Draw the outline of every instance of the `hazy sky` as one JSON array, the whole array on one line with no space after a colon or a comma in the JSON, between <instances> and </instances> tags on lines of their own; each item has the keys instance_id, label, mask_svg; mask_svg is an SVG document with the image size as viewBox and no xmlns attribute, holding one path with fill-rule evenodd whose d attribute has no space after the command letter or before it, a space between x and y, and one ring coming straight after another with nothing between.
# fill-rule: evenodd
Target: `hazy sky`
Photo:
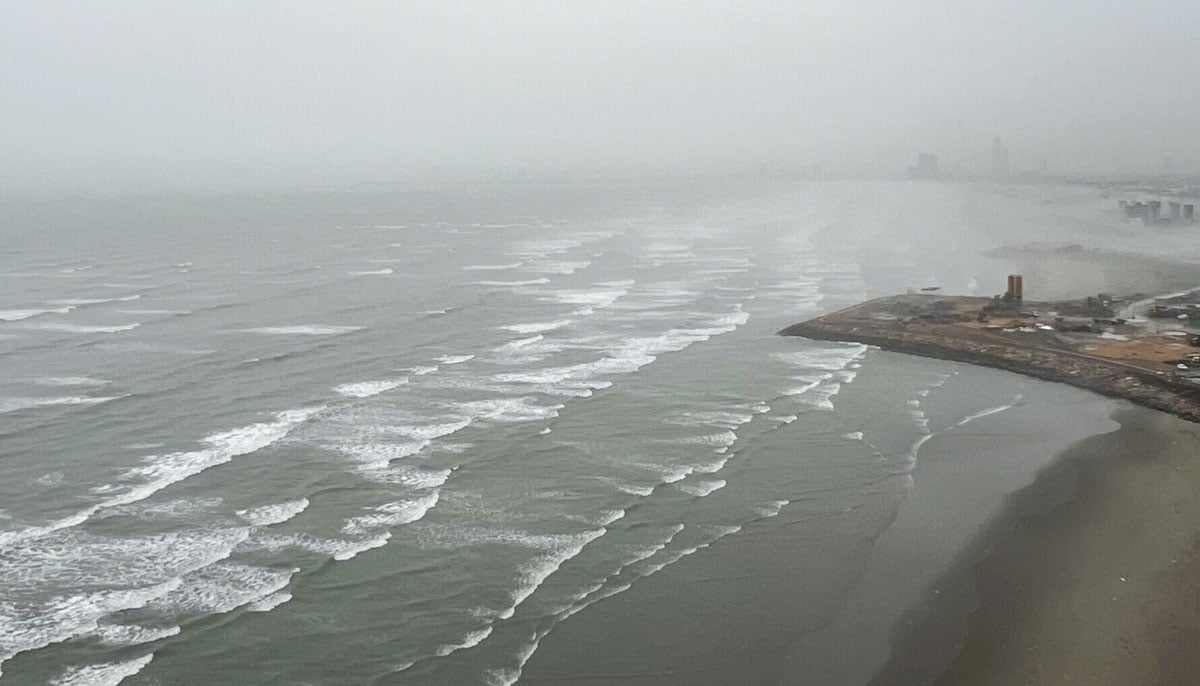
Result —
<instances>
[{"instance_id":1,"label":"hazy sky","mask_svg":"<svg viewBox=\"0 0 1200 686\"><path fill-rule=\"evenodd\" d=\"M820 164L837 171L896 173L921 149L940 154L944 165L985 166L993 135L1003 135L1017 168L1086 169L1153 168L1167 155L1200 161L1200 3L1178 2L909 0L898 2L827 0L692 2L565 0L355 2L151 1L75 2L0 0L0 182L7 187L320 183L393 178L435 166L453 170L550 165L580 170L751 169L761 160L778 167Z\"/></svg>"}]
</instances>

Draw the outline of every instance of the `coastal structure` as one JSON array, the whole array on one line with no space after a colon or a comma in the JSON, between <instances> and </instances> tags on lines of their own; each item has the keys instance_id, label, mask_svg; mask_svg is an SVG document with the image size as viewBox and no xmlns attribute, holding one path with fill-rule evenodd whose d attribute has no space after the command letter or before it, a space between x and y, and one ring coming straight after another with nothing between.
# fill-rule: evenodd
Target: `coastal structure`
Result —
<instances>
[{"instance_id":1,"label":"coastal structure","mask_svg":"<svg viewBox=\"0 0 1200 686\"><path fill-rule=\"evenodd\" d=\"M1166 200L1167 214L1163 215L1163 200L1148 200L1140 201L1118 200L1118 207L1125 219L1140 219L1147 224L1160 224L1195 223L1195 203L1185 202L1181 200Z\"/></svg>"},{"instance_id":2,"label":"coastal structure","mask_svg":"<svg viewBox=\"0 0 1200 686\"><path fill-rule=\"evenodd\" d=\"M993 367L1071 385L1174 414L1190 421L1200 422L1200 330L1186 330L1191 304L1200 298L1198 293L1175 296L1165 301L1145 301L1148 312L1184 312L1184 318L1172 317L1166 325L1155 319L1126 319L1113 310L1120 299L1106 294L1080 301L1036 302L1024 301L1021 275L1010 275L1006 295L992 298L958 297L912 293L873 300L782 329L781 334L821 340L856 342L891 351Z\"/></svg>"},{"instance_id":3,"label":"coastal structure","mask_svg":"<svg viewBox=\"0 0 1200 686\"><path fill-rule=\"evenodd\" d=\"M911 176L922 179L933 179L938 178L939 174L938 156L930 153L919 153L916 167L910 167L909 171Z\"/></svg>"},{"instance_id":4,"label":"coastal structure","mask_svg":"<svg viewBox=\"0 0 1200 686\"><path fill-rule=\"evenodd\" d=\"M992 175L997 178L1007 178L1011 173L1010 158L1009 151L999 136L996 136L993 141L992 148Z\"/></svg>"}]
</instances>

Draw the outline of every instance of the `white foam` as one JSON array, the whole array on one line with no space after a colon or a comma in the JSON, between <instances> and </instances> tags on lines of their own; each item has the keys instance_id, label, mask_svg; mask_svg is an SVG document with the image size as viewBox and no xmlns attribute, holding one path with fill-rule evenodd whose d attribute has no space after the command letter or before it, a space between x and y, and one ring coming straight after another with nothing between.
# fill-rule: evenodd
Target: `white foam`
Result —
<instances>
[{"instance_id":1,"label":"white foam","mask_svg":"<svg viewBox=\"0 0 1200 686\"><path fill-rule=\"evenodd\" d=\"M376 270L350 271L347 274L354 276L386 275L395 274L392 268L383 268Z\"/></svg>"},{"instance_id":2,"label":"white foam","mask_svg":"<svg viewBox=\"0 0 1200 686\"><path fill-rule=\"evenodd\" d=\"M114 662L67 668L51 679L52 686L116 686L125 679L138 673L153 660L153 652L142 656L121 662Z\"/></svg>"},{"instance_id":3,"label":"white foam","mask_svg":"<svg viewBox=\"0 0 1200 686\"><path fill-rule=\"evenodd\" d=\"M247 333L254 333L268 335L333 335L349 333L355 331L361 330L365 327L347 326L317 325L298 325L294 326L266 327L249 328L240 330Z\"/></svg>"},{"instance_id":4,"label":"white foam","mask_svg":"<svg viewBox=\"0 0 1200 686\"><path fill-rule=\"evenodd\" d=\"M538 285L550 283L550 279L542 277L537 279L508 281L479 281L473 283L476 285L498 287L521 286Z\"/></svg>"},{"instance_id":5,"label":"white foam","mask_svg":"<svg viewBox=\"0 0 1200 686\"><path fill-rule=\"evenodd\" d=\"M292 599L292 594L286 591L279 591L257 601L251 603L246 607L247 611L254 612L269 612Z\"/></svg>"},{"instance_id":6,"label":"white foam","mask_svg":"<svg viewBox=\"0 0 1200 686\"><path fill-rule=\"evenodd\" d=\"M603 513L596 524L600 526L607 526L620 519L626 515L626 510L622 509L613 510Z\"/></svg>"},{"instance_id":7,"label":"white foam","mask_svg":"<svg viewBox=\"0 0 1200 686\"><path fill-rule=\"evenodd\" d=\"M662 469L663 478L662 483L669 484L674 483L683 479L690 475L694 470L694 466L690 465L685 466L669 467Z\"/></svg>"},{"instance_id":8,"label":"white foam","mask_svg":"<svg viewBox=\"0 0 1200 686\"><path fill-rule=\"evenodd\" d=\"M298 568L272 569L228 562L219 562L199 569L184 576L183 581L178 587L150 601L148 606L162 612L187 615L221 614L270 596L284 589Z\"/></svg>"},{"instance_id":9,"label":"white foam","mask_svg":"<svg viewBox=\"0 0 1200 686\"><path fill-rule=\"evenodd\" d=\"M1011 403L989 408L969 415L957 422L954 426L959 427L978 419L1012 409L1021 401L1023 394L1018 393Z\"/></svg>"},{"instance_id":10,"label":"white foam","mask_svg":"<svg viewBox=\"0 0 1200 686\"><path fill-rule=\"evenodd\" d=\"M39 608L36 614L23 613L6 600L0 600L0 664L17 654L93 633L98 629L100 619L115 612L143 607L152 600L180 586L180 580L174 579L167 582L143 588L102 591L87 595L61 596L52 599ZM61 682L79 684L89 682L76 680Z\"/></svg>"},{"instance_id":11,"label":"white foam","mask_svg":"<svg viewBox=\"0 0 1200 686\"><path fill-rule=\"evenodd\" d=\"M521 334L540 333L561 328L570 324L572 320L557 320L548 322L539 322L524 324L505 325L498 328L515 332Z\"/></svg>"},{"instance_id":12,"label":"white foam","mask_svg":"<svg viewBox=\"0 0 1200 686\"><path fill-rule=\"evenodd\" d=\"M277 413L274 421L258 423L208 436L202 441L209 446L200 450L147 457L143 466L128 470L119 478L123 486L95 489L98 493L121 488L125 490L68 516L44 525L16 531L0 532L0 548L62 529L75 526L89 519L102 510L141 501L169 486L216 466L227 463L235 457L256 452L282 439L295 427L326 408L316 407ZM124 485L132 481L139 483Z\"/></svg>"},{"instance_id":13,"label":"white foam","mask_svg":"<svg viewBox=\"0 0 1200 686\"><path fill-rule=\"evenodd\" d=\"M350 518L342 528L342 533L348 535L359 535L414 522L424 517L438 502L439 494L435 491L417 499L396 501L373 508L370 513Z\"/></svg>"},{"instance_id":14,"label":"white foam","mask_svg":"<svg viewBox=\"0 0 1200 686\"><path fill-rule=\"evenodd\" d=\"M689 484L682 484L677 487L686 493L700 497L704 497L721 488L727 485L726 480L717 479L715 480L704 480Z\"/></svg>"},{"instance_id":15,"label":"white foam","mask_svg":"<svg viewBox=\"0 0 1200 686\"><path fill-rule=\"evenodd\" d=\"M66 314L75 308L69 306L60 308L48 309L28 309L6 310L0 310L0 321L6 321L10 322L23 320L45 314Z\"/></svg>"},{"instance_id":16,"label":"white foam","mask_svg":"<svg viewBox=\"0 0 1200 686\"><path fill-rule=\"evenodd\" d=\"M562 404L546 406L537 405L532 397L525 396L514 398L501 398L460 403L454 407L459 412L474 418L503 423L515 423L550 419L558 416L558 411L564 407Z\"/></svg>"},{"instance_id":17,"label":"white foam","mask_svg":"<svg viewBox=\"0 0 1200 686\"><path fill-rule=\"evenodd\" d=\"M96 633L102 644L113 646L128 646L145 644L177 635L181 632L180 626L150 627L138 625L116 624L105 623L100 625Z\"/></svg>"},{"instance_id":18,"label":"white foam","mask_svg":"<svg viewBox=\"0 0 1200 686\"><path fill-rule=\"evenodd\" d=\"M924 444L931 439L935 435L932 433L925 433L913 444L907 457L907 466L911 468L916 462L919 455L919 451Z\"/></svg>"},{"instance_id":19,"label":"white foam","mask_svg":"<svg viewBox=\"0 0 1200 686\"><path fill-rule=\"evenodd\" d=\"M850 432L843 435L843 438L860 441L863 440L864 436L863 432L859 431L853 431L855 432Z\"/></svg>"},{"instance_id":20,"label":"white foam","mask_svg":"<svg viewBox=\"0 0 1200 686\"><path fill-rule=\"evenodd\" d=\"M73 396L46 398L24 398L20 397L0 399L0 414L35 408L61 406L94 405L117 399L123 396L101 397Z\"/></svg>"},{"instance_id":21,"label":"white foam","mask_svg":"<svg viewBox=\"0 0 1200 686\"><path fill-rule=\"evenodd\" d=\"M45 322L37 324L33 324L28 327L43 331L69 333L115 333L132 330L140 326L137 322L124 325L85 325L60 322Z\"/></svg>"},{"instance_id":22,"label":"white foam","mask_svg":"<svg viewBox=\"0 0 1200 686\"><path fill-rule=\"evenodd\" d=\"M435 365L431 366L428 365L424 366L416 366L409 369L414 375L421 376L429 374L438 371L439 367Z\"/></svg>"},{"instance_id":23,"label":"white foam","mask_svg":"<svg viewBox=\"0 0 1200 686\"><path fill-rule=\"evenodd\" d=\"M642 486L626 484L617 485L618 490L631 495L644 496L648 496L653 492L654 488L653 486Z\"/></svg>"},{"instance_id":24,"label":"white foam","mask_svg":"<svg viewBox=\"0 0 1200 686\"><path fill-rule=\"evenodd\" d=\"M737 435L732 429L720 432L706 435L686 437L680 440L684 443L724 447L731 446L737 439Z\"/></svg>"},{"instance_id":25,"label":"white foam","mask_svg":"<svg viewBox=\"0 0 1200 686\"><path fill-rule=\"evenodd\" d=\"M352 383L343 384L335 387L335 391L343 396L359 398L365 398L377 395L396 388L407 382L407 379L393 379L391 380L382 380Z\"/></svg>"},{"instance_id":26,"label":"white foam","mask_svg":"<svg viewBox=\"0 0 1200 686\"><path fill-rule=\"evenodd\" d=\"M133 516L145 519L176 519L181 518L194 519L200 515L211 515L223 502L221 497L210 497L206 498L176 499L162 502L146 502L109 508L105 511L103 516Z\"/></svg>"},{"instance_id":27,"label":"white foam","mask_svg":"<svg viewBox=\"0 0 1200 686\"><path fill-rule=\"evenodd\" d=\"M308 498L300 498L300 499L281 503L261 506L237 511L237 515L253 525L261 527L283 523L293 518L305 510L309 504Z\"/></svg>"},{"instance_id":28,"label":"white foam","mask_svg":"<svg viewBox=\"0 0 1200 686\"><path fill-rule=\"evenodd\" d=\"M544 428L538 432L538 435L546 435L551 433L552 429L550 427L546 427Z\"/></svg>"},{"instance_id":29,"label":"white foam","mask_svg":"<svg viewBox=\"0 0 1200 686\"><path fill-rule=\"evenodd\" d=\"M60 483L64 477L64 474L61 470L48 473L34 480L36 484L43 485L54 485Z\"/></svg>"},{"instance_id":30,"label":"white foam","mask_svg":"<svg viewBox=\"0 0 1200 686\"><path fill-rule=\"evenodd\" d=\"M435 360L444 365L455 365L474 359L476 355L468 354L463 355L446 355L435 358Z\"/></svg>"},{"instance_id":31,"label":"white foam","mask_svg":"<svg viewBox=\"0 0 1200 686\"><path fill-rule=\"evenodd\" d=\"M483 271L502 270L513 269L522 266L523 262L517 262L509 264L500 264L490 265L486 264L465 266L461 269L471 271Z\"/></svg>"},{"instance_id":32,"label":"white foam","mask_svg":"<svg viewBox=\"0 0 1200 686\"><path fill-rule=\"evenodd\" d=\"M777 516L785 505L786 506L791 502L787 500L777 500L773 501L769 501L760 506L756 507L755 510L760 517L769 518Z\"/></svg>"},{"instance_id":33,"label":"white foam","mask_svg":"<svg viewBox=\"0 0 1200 686\"><path fill-rule=\"evenodd\" d=\"M777 357L798 368L838 371L845 369L848 365L860 358L869 350L869 346L858 344L852 344L835 348L822 348L782 353L778 353Z\"/></svg>"},{"instance_id":34,"label":"white foam","mask_svg":"<svg viewBox=\"0 0 1200 686\"><path fill-rule=\"evenodd\" d=\"M125 302L137 300L142 296L138 295L125 296L127 297L109 298L79 299L60 299L47 301L49 304L71 306L78 306L116 302Z\"/></svg>"},{"instance_id":35,"label":"white foam","mask_svg":"<svg viewBox=\"0 0 1200 686\"><path fill-rule=\"evenodd\" d=\"M478 645L488 637L493 632L493 627L490 625L479 630L468 633L459 643L439 646L435 651L435 655L439 657L444 657L456 651L471 648Z\"/></svg>"},{"instance_id":36,"label":"white foam","mask_svg":"<svg viewBox=\"0 0 1200 686\"><path fill-rule=\"evenodd\" d=\"M75 386L86 387L97 387L107 385L111 381L86 377L44 377L35 379L34 378L33 383L44 386L65 387L71 387Z\"/></svg>"},{"instance_id":37,"label":"white foam","mask_svg":"<svg viewBox=\"0 0 1200 686\"><path fill-rule=\"evenodd\" d=\"M386 531L372 537L355 541L346 542L336 545L332 551L332 556L335 561L347 561L366 551L381 547L387 544L391 537L390 532Z\"/></svg>"},{"instance_id":38,"label":"white foam","mask_svg":"<svg viewBox=\"0 0 1200 686\"><path fill-rule=\"evenodd\" d=\"M720 456L707 462L694 465L692 469L693 473L712 474L721 470L727 462L729 458L726 454L728 448L723 446L715 451Z\"/></svg>"},{"instance_id":39,"label":"white foam","mask_svg":"<svg viewBox=\"0 0 1200 686\"><path fill-rule=\"evenodd\" d=\"M677 423L687 426L714 426L732 429L753 420L754 412L716 411L702 411L700 412L688 412Z\"/></svg>"},{"instance_id":40,"label":"white foam","mask_svg":"<svg viewBox=\"0 0 1200 686\"><path fill-rule=\"evenodd\" d=\"M453 434L471 424L473 419L460 417L447 422L407 426L403 425L379 426L371 428L370 433L404 437L410 440L400 442L374 443L355 443L342 440L335 443L333 447L360 462L360 471L369 479L385 482L394 482L392 475L395 471L389 466L392 461L415 455L430 445L435 439Z\"/></svg>"},{"instance_id":41,"label":"white foam","mask_svg":"<svg viewBox=\"0 0 1200 686\"><path fill-rule=\"evenodd\" d=\"M623 288L606 288L608 289L584 290L570 290L558 291L544 298L549 301L561 304L586 306L577 311L578 314L591 314L594 310L607 307L623 296L627 294L627 290Z\"/></svg>"},{"instance_id":42,"label":"white foam","mask_svg":"<svg viewBox=\"0 0 1200 686\"><path fill-rule=\"evenodd\" d=\"M591 261L549 261L543 260L526 265L523 270L529 272L568 275L572 274L591 265Z\"/></svg>"},{"instance_id":43,"label":"white foam","mask_svg":"<svg viewBox=\"0 0 1200 686\"><path fill-rule=\"evenodd\" d=\"M519 573L520 586L511 593L513 604L498 615L500 619L508 619L513 616L517 608L535 592L547 578L553 574L567 561L579 554L588 543L605 534L607 529L602 528L578 534L560 537L561 543L555 548L543 555L538 556L521 567Z\"/></svg>"},{"instance_id":44,"label":"white foam","mask_svg":"<svg viewBox=\"0 0 1200 686\"><path fill-rule=\"evenodd\" d=\"M409 465L393 466L383 467L365 467L359 471L363 477L378 483L404 484L413 488L429 489L439 487L444 484L452 472L450 469L437 469L421 466L414 467Z\"/></svg>"}]
</instances>

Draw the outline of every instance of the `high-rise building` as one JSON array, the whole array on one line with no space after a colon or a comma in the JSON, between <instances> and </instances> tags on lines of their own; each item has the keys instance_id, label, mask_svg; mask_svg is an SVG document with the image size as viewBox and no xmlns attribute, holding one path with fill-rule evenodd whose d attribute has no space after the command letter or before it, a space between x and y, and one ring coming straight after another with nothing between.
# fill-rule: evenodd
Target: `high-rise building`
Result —
<instances>
[{"instance_id":1,"label":"high-rise building","mask_svg":"<svg viewBox=\"0 0 1200 686\"><path fill-rule=\"evenodd\" d=\"M928 179L939 177L938 160L937 155L926 153L919 153L916 167L910 168L910 174L914 177Z\"/></svg>"},{"instance_id":2,"label":"high-rise building","mask_svg":"<svg viewBox=\"0 0 1200 686\"><path fill-rule=\"evenodd\" d=\"M1004 178L1009 176L1011 172L1009 152L999 136L994 138L992 146L992 173L994 177L1000 178Z\"/></svg>"}]
</instances>

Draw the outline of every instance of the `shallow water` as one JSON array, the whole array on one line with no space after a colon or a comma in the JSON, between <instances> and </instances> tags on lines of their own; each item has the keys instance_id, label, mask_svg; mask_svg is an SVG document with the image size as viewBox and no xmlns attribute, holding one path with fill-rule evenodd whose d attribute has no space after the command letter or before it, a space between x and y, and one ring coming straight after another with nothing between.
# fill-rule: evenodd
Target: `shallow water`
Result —
<instances>
[{"instance_id":1,"label":"shallow water","mask_svg":"<svg viewBox=\"0 0 1200 686\"><path fill-rule=\"evenodd\" d=\"M971 223L972 188L913 184L827 184L770 188L677 186L527 189L473 189L304 197L68 201L12 208L9 249L0 259L0 683L309 682L513 683L555 629L690 558L781 522L808 521L803 553L823 561L808 591L819 594L869 568L863 554L910 494L922 446L937 430L985 420L1038 398L1039 387L940 363L884 355L863 346L782 339L773 333L787 324L885 292L937 283L952 291L997 281L1006 266L976 253L1000 243L993 226ZM815 602L797 607L805 623L819 623L837 610Z\"/></svg>"}]
</instances>

